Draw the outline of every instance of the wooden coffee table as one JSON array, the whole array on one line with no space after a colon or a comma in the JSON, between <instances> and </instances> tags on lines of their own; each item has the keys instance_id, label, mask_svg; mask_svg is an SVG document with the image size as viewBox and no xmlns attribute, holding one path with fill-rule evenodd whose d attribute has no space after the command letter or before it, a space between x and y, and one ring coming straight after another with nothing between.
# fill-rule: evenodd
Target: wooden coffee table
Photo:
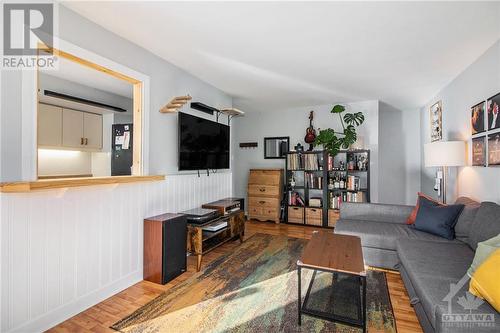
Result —
<instances>
[{"instance_id":1,"label":"wooden coffee table","mask_svg":"<svg viewBox=\"0 0 500 333\"><path fill-rule=\"evenodd\" d=\"M361 241L359 237L314 231L311 239L304 249L301 259L297 261L298 283L298 324L301 325L301 316L304 314L319 318L342 323L362 328L366 333L366 273L362 254ZM357 315L356 318L340 315L336 312L335 304L346 304L346 299L353 300L356 304L355 311ZM332 282L317 292L311 293L318 272L332 273ZM302 302L301 285L301 272L303 268L314 270L303 304ZM319 297L321 293L328 293L328 309L317 309L314 305L314 297ZM336 302L334 295L342 294L350 297L343 297ZM352 287L344 290L335 290L335 288L342 288L346 286Z\"/></svg>"}]
</instances>

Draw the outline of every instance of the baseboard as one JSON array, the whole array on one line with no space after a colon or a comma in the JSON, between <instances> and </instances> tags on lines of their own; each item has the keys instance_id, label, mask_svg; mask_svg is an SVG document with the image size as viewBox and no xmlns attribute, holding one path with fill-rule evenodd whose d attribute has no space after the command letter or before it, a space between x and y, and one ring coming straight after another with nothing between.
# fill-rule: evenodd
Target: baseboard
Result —
<instances>
[{"instance_id":1,"label":"baseboard","mask_svg":"<svg viewBox=\"0 0 500 333\"><path fill-rule=\"evenodd\" d=\"M24 332L43 332L87 309L117 293L139 282L143 279L142 270L133 273L102 288L89 294L85 295L70 303L65 304L41 316L23 324L4 333Z\"/></svg>"}]
</instances>

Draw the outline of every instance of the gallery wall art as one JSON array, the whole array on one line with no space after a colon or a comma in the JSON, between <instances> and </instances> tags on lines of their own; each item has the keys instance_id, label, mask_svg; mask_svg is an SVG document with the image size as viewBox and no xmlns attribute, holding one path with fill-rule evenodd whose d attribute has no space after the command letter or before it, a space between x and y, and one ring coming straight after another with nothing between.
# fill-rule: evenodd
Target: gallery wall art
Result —
<instances>
[{"instance_id":1,"label":"gallery wall art","mask_svg":"<svg viewBox=\"0 0 500 333\"><path fill-rule=\"evenodd\" d=\"M430 108L430 117L431 137L431 142L433 142L438 141L442 139L442 103L443 102L439 101L437 103L433 104Z\"/></svg>"},{"instance_id":2,"label":"gallery wall art","mask_svg":"<svg viewBox=\"0 0 500 333\"><path fill-rule=\"evenodd\" d=\"M481 133L485 131L485 103L484 101L476 105L471 108L471 121L472 135L476 134Z\"/></svg>"},{"instance_id":3,"label":"gallery wall art","mask_svg":"<svg viewBox=\"0 0 500 333\"><path fill-rule=\"evenodd\" d=\"M484 101L478 103L471 107L470 111L471 121L471 132L472 136L471 141L471 158L472 166L500 166L500 92Z\"/></svg>"},{"instance_id":4,"label":"gallery wall art","mask_svg":"<svg viewBox=\"0 0 500 333\"><path fill-rule=\"evenodd\" d=\"M472 165L475 166L486 166L486 136L480 136L482 137L473 138L472 141Z\"/></svg>"}]
</instances>

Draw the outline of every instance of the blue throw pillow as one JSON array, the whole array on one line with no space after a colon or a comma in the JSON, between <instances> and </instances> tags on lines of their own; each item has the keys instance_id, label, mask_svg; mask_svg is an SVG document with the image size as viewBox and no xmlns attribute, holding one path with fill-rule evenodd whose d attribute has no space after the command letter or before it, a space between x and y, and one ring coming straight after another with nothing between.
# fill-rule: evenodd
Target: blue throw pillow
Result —
<instances>
[{"instance_id":1,"label":"blue throw pillow","mask_svg":"<svg viewBox=\"0 0 500 333\"><path fill-rule=\"evenodd\" d=\"M442 205L437 205L431 201L421 196L420 201L420 208L417 215L414 227L418 230L430 233L450 240L454 239L455 234L454 231L454 227L458 220L460 214L464 207L462 204L441 206Z\"/></svg>"}]
</instances>

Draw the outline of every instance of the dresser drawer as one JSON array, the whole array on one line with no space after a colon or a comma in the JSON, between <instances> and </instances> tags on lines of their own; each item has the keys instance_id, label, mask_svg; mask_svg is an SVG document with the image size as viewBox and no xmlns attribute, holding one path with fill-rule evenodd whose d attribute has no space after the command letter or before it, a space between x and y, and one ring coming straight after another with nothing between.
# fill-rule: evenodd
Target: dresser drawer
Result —
<instances>
[{"instance_id":1,"label":"dresser drawer","mask_svg":"<svg viewBox=\"0 0 500 333\"><path fill-rule=\"evenodd\" d=\"M330 209L328 211L328 226L331 227L335 227L335 225L338 220L340 216L340 214L338 210L334 210Z\"/></svg>"},{"instance_id":2,"label":"dresser drawer","mask_svg":"<svg viewBox=\"0 0 500 333\"><path fill-rule=\"evenodd\" d=\"M276 208L279 206L279 199L275 198L257 197L249 197L249 207L271 208Z\"/></svg>"},{"instance_id":3,"label":"dresser drawer","mask_svg":"<svg viewBox=\"0 0 500 333\"><path fill-rule=\"evenodd\" d=\"M300 207L288 207L288 222L291 223L299 223L303 224L304 220L304 208Z\"/></svg>"},{"instance_id":4,"label":"dresser drawer","mask_svg":"<svg viewBox=\"0 0 500 333\"><path fill-rule=\"evenodd\" d=\"M259 216L263 215L263 209L262 207L250 206L249 207L249 214L252 216Z\"/></svg>"},{"instance_id":5,"label":"dresser drawer","mask_svg":"<svg viewBox=\"0 0 500 333\"><path fill-rule=\"evenodd\" d=\"M253 184L258 185L264 184L269 185L279 185L281 181L281 173L280 171L270 170L251 170L250 173L248 183L249 185Z\"/></svg>"},{"instance_id":6,"label":"dresser drawer","mask_svg":"<svg viewBox=\"0 0 500 333\"><path fill-rule=\"evenodd\" d=\"M251 196L268 196L279 197L280 195L280 190L278 186L276 185L262 185L252 184L248 186L248 195Z\"/></svg>"}]
</instances>

